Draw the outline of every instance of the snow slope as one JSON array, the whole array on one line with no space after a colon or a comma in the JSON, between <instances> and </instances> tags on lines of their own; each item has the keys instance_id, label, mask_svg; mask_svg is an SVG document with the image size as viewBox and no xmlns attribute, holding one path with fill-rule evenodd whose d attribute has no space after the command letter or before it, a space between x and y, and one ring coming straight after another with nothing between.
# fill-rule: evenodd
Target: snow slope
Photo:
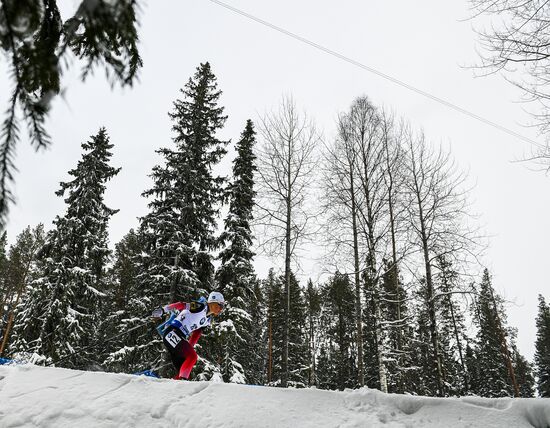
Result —
<instances>
[{"instance_id":1,"label":"snow slope","mask_svg":"<svg viewBox=\"0 0 550 428\"><path fill-rule=\"evenodd\" d=\"M0 427L118 427L199 427L203 428L214 427L411 427L481 427L485 428L522 427L550 428L550 399L485 399L474 397L458 399L444 399L386 394L366 388L339 392L310 389L284 389L208 382L186 382L127 375L40 367L29 365L0 366Z\"/></svg>"}]
</instances>

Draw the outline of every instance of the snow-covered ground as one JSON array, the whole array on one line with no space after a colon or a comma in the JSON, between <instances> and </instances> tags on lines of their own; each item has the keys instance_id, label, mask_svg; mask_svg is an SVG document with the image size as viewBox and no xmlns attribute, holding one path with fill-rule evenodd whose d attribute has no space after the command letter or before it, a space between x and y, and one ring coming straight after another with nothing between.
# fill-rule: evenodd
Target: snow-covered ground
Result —
<instances>
[{"instance_id":1,"label":"snow-covered ground","mask_svg":"<svg viewBox=\"0 0 550 428\"><path fill-rule=\"evenodd\" d=\"M368 388L339 392L310 389L285 389L206 382L185 382L137 376L41 367L29 365L0 366L0 427L95 427L164 427L215 428L230 427L425 427L481 427L485 428L522 427L550 428L550 399L484 399L475 397L456 399L444 399L386 394Z\"/></svg>"}]
</instances>

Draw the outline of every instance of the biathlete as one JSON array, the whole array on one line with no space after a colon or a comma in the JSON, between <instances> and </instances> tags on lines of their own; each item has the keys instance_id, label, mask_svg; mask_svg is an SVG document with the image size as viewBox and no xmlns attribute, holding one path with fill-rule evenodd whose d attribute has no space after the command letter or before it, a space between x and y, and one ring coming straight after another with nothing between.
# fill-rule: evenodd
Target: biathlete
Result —
<instances>
[{"instance_id":1,"label":"biathlete","mask_svg":"<svg viewBox=\"0 0 550 428\"><path fill-rule=\"evenodd\" d=\"M210 325L213 316L218 316L224 308L225 302L223 295L219 292L211 292L206 300L188 303L184 302L177 302L161 307L155 309L152 314L152 318L160 318L167 314L174 311L178 311L177 315L169 321L168 326L162 331L163 339L163 343L169 352L177 374L173 379L189 379L191 371L197 360L197 354L194 348L200 337L204 328Z\"/></svg>"}]
</instances>

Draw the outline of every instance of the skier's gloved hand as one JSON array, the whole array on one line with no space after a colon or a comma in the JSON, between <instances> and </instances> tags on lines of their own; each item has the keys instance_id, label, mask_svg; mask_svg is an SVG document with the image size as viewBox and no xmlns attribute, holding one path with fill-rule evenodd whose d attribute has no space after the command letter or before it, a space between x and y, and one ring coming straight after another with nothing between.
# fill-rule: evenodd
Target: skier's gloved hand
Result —
<instances>
[{"instance_id":1,"label":"skier's gloved hand","mask_svg":"<svg viewBox=\"0 0 550 428\"><path fill-rule=\"evenodd\" d=\"M164 309L161 307L154 309L151 316L153 318L161 318L165 313Z\"/></svg>"}]
</instances>

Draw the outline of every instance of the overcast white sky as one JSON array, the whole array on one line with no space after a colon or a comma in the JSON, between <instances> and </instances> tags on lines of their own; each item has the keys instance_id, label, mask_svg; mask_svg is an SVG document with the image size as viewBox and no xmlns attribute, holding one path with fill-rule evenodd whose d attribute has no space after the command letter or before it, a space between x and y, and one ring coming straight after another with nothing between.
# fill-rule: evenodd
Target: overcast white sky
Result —
<instances>
[{"instance_id":1,"label":"overcast white sky","mask_svg":"<svg viewBox=\"0 0 550 428\"><path fill-rule=\"evenodd\" d=\"M55 101L48 125L55 143L49 151L36 154L25 142L18 147L17 206L12 207L8 229L11 241L25 226L44 222L48 228L55 215L63 213L64 204L54 193L81 156L80 144L104 125L115 146L112 164L123 169L108 187L107 204L121 211L112 218L110 233L112 246L131 228L138 225L137 217L146 214L146 202L139 194L151 185L147 176L158 160L153 150L171 143L171 124L167 114L179 92L200 62L210 61L223 93L221 100L229 117L221 137L237 139L247 120L277 104L282 94L292 93L298 105L314 118L327 139L333 137L336 114L348 108L355 96L368 95L375 104L390 107L417 127L423 127L429 139L448 145L457 161L477 183L473 192L474 208L492 239L484 262L493 274L495 288L516 303L509 308L509 323L519 328L518 342L521 351L531 360L534 350L537 293L543 293L548 299L547 246L550 241L550 178L514 161L530 151L529 145L369 73L230 12L206 0L150 0L142 12L141 47L144 64L139 83L132 89L112 91L101 72L82 85L76 72L65 76L66 96ZM471 21L460 21L469 16L467 1L342 1L314 0L263 2L248 0L226 0L230 4L474 112L532 138L537 138L535 130L521 127L531 120L517 101L522 94L499 76L475 79L471 70L460 67L477 62L476 38ZM6 108L9 88L4 60L0 64L0 108ZM60 0L64 17L76 8L77 0ZM269 264L258 260L259 275L264 275ZM315 268L306 266L302 275L316 277Z\"/></svg>"}]
</instances>

